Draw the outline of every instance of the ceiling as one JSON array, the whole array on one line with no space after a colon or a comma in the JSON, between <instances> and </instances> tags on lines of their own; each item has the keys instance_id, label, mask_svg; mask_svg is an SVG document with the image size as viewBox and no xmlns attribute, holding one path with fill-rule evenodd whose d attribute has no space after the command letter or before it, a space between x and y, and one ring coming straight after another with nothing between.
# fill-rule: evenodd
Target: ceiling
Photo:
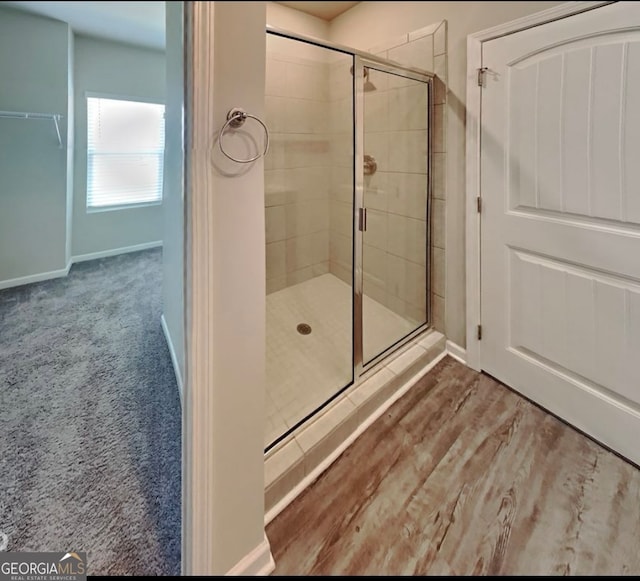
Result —
<instances>
[{"instance_id":1,"label":"ceiling","mask_svg":"<svg viewBox=\"0 0 640 581\"><path fill-rule=\"evenodd\" d=\"M69 23L75 32L152 48L164 50L165 44L165 1L98 1L84 2L62 1L7 1L0 4L36 13Z\"/></svg>"},{"instance_id":2,"label":"ceiling","mask_svg":"<svg viewBox=\"0 0 640 581\"><path fill-rule=\"evenodd\" d=\"M359 3L350 1L281 1L276 3L278 3L320 18L327 21L330 21Z\"/></svg>"}]
</instances>

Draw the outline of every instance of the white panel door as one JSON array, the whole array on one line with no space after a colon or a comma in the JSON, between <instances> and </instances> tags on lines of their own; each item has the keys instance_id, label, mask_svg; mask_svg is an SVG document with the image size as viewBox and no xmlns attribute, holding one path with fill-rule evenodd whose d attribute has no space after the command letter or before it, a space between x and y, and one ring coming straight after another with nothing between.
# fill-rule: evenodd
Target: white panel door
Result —
<instances>
[{"instance_id":1,"label":"white panel door","mask_svg":"<svg viewBox=\"0 0 640 581\"><path fill-rule=\"evenodd\" d=\"M482 97L481 146L481 193L484 201L481 228L481 303L483 334L481 345L482 369L636 463L640 463L640 3L619 2L488 42L483 44L483 65L489 69Z\"/></svg>"}]
</instances>

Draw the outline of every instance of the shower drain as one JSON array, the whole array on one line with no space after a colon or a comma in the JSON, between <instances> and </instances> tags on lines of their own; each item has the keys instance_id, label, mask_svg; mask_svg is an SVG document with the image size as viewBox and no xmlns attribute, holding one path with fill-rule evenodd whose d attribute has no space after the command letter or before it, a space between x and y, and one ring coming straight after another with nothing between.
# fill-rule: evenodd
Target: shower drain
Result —
<instances>
[{"instance_id":1,"label":"shower drain","mask_svg":"<svg viewBox=\"0 0 640 581\"><path fill-rule=\"evenodd\" d=\"M312 331L312 330L311 326L305 323L302 323L297 325L297 330L300 334L305 335L309 335Z\"/></svg>"}]
</instances>

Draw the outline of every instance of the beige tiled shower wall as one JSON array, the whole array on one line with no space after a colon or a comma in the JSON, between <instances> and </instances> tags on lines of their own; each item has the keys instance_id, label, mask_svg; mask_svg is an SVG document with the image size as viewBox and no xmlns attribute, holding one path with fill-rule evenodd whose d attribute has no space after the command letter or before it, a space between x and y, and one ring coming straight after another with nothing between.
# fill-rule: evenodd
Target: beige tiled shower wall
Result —
<instances>
[{"instance_id":1,"label":"beige tiled shower wall","mask_svg":"<svg viewBox=\"0 0 640 581\"><path fill-rule=\"evenodd\" d=\"M351 57L288 40L268 38L266 73L266 116L271 135L271 147L265 163L267 255L267 292L272 292L330 271L349 285L352 281L353 173L353 127ZM370 80L377 90L365 93L365 149L378 160L378 172L365 178L365 196L369 225L364 241L364 293L405 318L420 322L424 317L425 256L419 249L425 234L426 146L425 90L419 84L371 70ZM444 138L447 65L445 20L375 47L369 51L399 63L435 72L432 163L433 191L431 210L432 264L431 294L432 320L437 330L444 331L444 249L446 144Z\"/></svg>"},{"instance_id":2,"label":"beige tiled shower wall","mask_svg":"<svg viewBox=\"0 0 640 581\"><path fill-rule=\"evenodd\" d=\"M368 227L364 237L364 293L406 319L418 322L424 321L426 263L424 249L426 226L426 194L428 176L426 170L427 143L426 92L423 84L371 70L369 79L376 90L365 92L365 153L375 156L379 170L373 175L365 177L365 205L368 210ZM405 65L435 72L432 163L433 191L431 210L432 262L432 321L437 330L444 331L444 305L445 143L444 139L447 63L446 58L446 21L436 24L397 38L373 48L370 52ZM330 241L330 272L347 282L351 282L352 175L349 165L353 161L344 149L351 146L351 135L341 135L339 130L344 126L344 119L335 116L350 114L345 107L335 104L351 98L349 63L332 63L330 70L330 97L334 118L331 146L332 158Z\"/></svg>"},{"instance_id":3,"label":"beige tiled shower wall","mask_svg":"<svg viewBox=\"0 0 640 581\"><path fill-rule=\"evenodd\" d=\"M365 95L365 144L365 148L380 156L383 161L382 171L365 181L365 198L370 226L372 217L380 223L378 230L383 235L365 241L365 293L407 319L419 322L424 320L425 267L426 199L425 194L428 177L426 170L427 142L426 93L422 84L387 75L387 84L378 72L379 86L373 81L378 90ZM431 210L432 262L431 287L432 323L441 332L444 326L444 193L442 180L445 150L443 135L446 93L446 21L394 38L369 50L373 53L404 65L435 72L441 76L434 81L433 156L433 192ZM379 276L384 271L386 279Z\"/></svg>"},{"instance_id":4,"label":"beige tiled shower wall","mask_svg":"<svg viewBox=\"0 0 640 581\"><path fill-rule=\"evenodd\" d=\"M332 165L330 178L330 272L348 284L352 285L353 275L353 169L353 83L351 69L353 62L352 57L335 53L331 62L329 75L330 81L330 119L331 137L330 146Z\"/></svg>"},{"instance_id":5,"label":"beige tiled shower wall","mask_svg":"<svg viewBox=\"0 0 640 581\"><path fill-rule=\"evenodd\" d=\"M367 209L367 229L363 236L364 245L363 249L364 293L416 325L426 320L426 243L428 134L427 129L427 88L425 84L370 69L369 77L376 90L364 93L364 153L373 156L377 163L377 173L365 177L364 204Z\"/></svg>"},{"instance_id":6,"label":"beige tiled shower wall","mask_svg":"<svg viewBox=\"0 0 640 581\"><path fill-rule=\"evenodd\" d=\"M268 36L266 71L266 122L270 132L270 149L265 159L266 263L267 294L329 272L329 186L330 158L328 117L329 107L329 69L323 49L306 46L300 51L300 43Z\"/></svg>"}]
</instances>

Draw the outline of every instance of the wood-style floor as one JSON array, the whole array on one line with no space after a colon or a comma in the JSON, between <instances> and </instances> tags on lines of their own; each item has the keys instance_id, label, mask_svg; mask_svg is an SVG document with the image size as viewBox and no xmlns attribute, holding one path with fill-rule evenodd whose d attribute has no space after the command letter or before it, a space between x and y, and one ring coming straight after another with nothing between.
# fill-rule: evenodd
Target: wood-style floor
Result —
<instances>
[{"instance_id":1,"label":"wood-style floor","mask_svg":"<svg viewBox=\"0 0 640 581\"><path fill-rule=\"evenodd\" d=\"M314 484L272 521L266 529L276 563L275 575L401 575L640 574L640 471L486 375L479 374L447 357L369 428Z\"/></svg>"}]
</instances>

